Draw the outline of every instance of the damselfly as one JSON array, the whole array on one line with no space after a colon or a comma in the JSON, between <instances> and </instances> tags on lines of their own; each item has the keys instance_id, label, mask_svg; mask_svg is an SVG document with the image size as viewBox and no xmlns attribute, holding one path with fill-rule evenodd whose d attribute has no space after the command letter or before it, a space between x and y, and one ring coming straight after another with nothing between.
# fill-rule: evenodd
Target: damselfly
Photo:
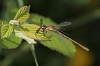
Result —
<instances>
[{"instance_id":1,"label":"damselfly","mask_svg":"<svg viewBox=\"0 0 100 66\"><path fill-rule=\"evenodd\" d=\"M43 19L41 17L40 22L40 27L41 28L37 29L36 33L37 33L41 30L39 29L42 29L44 33L45 36L48 30L53 31L68 39L82 48L87 51L89 51L89 49L87 47L83 46L79 43L65 35L58 31L55 27L56 26L50 25L49 26L43 25ZM61 23L57 26L66 26L71 25L71 22L64 22L62 23Z\"/></svg>"}]
</instances>

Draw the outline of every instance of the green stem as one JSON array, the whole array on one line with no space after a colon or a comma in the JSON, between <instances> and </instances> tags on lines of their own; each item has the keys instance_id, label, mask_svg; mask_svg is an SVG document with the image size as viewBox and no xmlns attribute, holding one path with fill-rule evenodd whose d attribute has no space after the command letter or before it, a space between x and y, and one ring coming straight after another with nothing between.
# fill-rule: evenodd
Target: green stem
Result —
<instances>
[{"instance_id":1,"label":"green stem","mask_svg":"<svg viewBox=\"0 0 100 66\"><path fill-rule=\"evenodd\" d=\"M38 64L36 55L35 50L34 44L30 44L30 48L32 53L35 60L36 66L40 66Z\"/></svg>"},{"instance_id":2,"label":"green stem","mask_svg":"<svg viewBox=\"0 0 100 66\"><path fill-rule=\"evenodd\" d=\"M25 6L24 5L24 4L23 0L18 0L19 7Z\"/></svg>"}]
</instances>

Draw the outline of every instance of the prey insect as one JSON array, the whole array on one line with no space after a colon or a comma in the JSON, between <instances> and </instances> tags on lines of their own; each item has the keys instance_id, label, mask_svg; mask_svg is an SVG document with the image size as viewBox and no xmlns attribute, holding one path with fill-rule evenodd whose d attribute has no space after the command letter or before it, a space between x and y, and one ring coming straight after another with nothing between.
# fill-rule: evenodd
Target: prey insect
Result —
<instances>
[{"instance_id":1,"label":"prey insect","mask_svg":"<svg viewBox=\"0 0 100 66\"><path fill-rule=\"evenodd\" d=\"M43 25L43 19L41 17L40 22L40 26L39 30L38 28L36 32L37 34L40 30L41 28L44 34L45 36L48 30L53 31L68 39L75 44L79 46L83 49L87 51L88 51L90 50L86 47L77 42L69 37L58 31L55 27L56 26L50 25L49 26ZM64 22L62 23L61 23L57 26L66 26L71 25L71 22Z\"/></svg>"}]
</instances>

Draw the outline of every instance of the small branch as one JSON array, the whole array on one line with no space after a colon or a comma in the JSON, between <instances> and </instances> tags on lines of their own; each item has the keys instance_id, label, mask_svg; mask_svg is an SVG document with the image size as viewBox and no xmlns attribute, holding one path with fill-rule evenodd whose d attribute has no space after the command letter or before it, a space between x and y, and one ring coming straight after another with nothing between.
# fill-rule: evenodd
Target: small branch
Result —
<instances>
[{"instance_id":1,"label":"small branch","mask_svg":"<svg viewBox=\"0 0 100 66\"><path fill-rule=\"evenodd\" d=\"M23 0L18 0L19 7L25 6L24 5L24 4Z\"/></svg>"},{"instance_id":2,"label":"small branch","mask_svg":"<svg viewBox=\"0 0 100 66\"><path fill-rule=\"evenodd\" d=\"M40 66L38 64L36 55L35 50L34 44L29 44L30 46L31 51L35 60L36 66Z\"/></svg>"}]
</instances>

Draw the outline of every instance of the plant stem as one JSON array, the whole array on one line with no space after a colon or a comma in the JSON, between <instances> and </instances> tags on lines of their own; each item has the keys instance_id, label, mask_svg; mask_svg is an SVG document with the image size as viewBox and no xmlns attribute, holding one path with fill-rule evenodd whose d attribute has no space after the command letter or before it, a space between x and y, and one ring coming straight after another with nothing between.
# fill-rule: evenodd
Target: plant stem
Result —
<instances>
[{"instance_id":1,"label":"plant stem","mask_svg":"<svg viewBox=\"0 0 100 66\"><path fill-rule=\"evenodd\" d=\"M24 4L23 0L18 0L19 7L25 6L24 5Z\"/></svg>"},{"instance_id":2,"label":"plant stem","mask_svg":"<svg viewBox=\"0 0 100 66\"><path fill-rule=\"evenodd\" d=\"M36 55L35 50L34 44L29 44L30 46L31 51L35 60L36 66L40 66L38 64Z\"/></svg>"}]
</instances>

